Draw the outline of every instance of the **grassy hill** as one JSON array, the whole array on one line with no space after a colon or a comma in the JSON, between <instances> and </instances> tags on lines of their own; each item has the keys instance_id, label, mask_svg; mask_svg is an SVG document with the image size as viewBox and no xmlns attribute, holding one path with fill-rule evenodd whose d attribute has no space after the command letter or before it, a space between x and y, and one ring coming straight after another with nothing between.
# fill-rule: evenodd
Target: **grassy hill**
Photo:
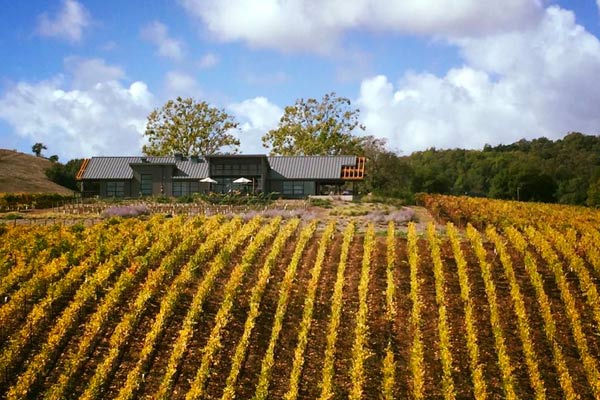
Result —
<instances>
[{"instance_id":1,"label":"grassy hill","mask_svg":"<svg viewBox=\"0 0 600 400\"><path fill-rule=\"evenodd\" d=\"M54 193L66 195L72 194L74 192L49 180L46 176L44 171L53 164L47 159L5 149L0 149L0 193Z\"/></svg>"}]
</instances>

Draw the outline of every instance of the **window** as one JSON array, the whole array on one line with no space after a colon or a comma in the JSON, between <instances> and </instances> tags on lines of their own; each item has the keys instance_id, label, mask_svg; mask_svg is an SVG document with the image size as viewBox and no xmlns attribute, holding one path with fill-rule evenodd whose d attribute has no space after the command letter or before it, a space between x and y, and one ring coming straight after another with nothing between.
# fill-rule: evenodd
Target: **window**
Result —
<instances>
[{"instance_id":1,"label":"window","mask_svg":"<svg viewBox=\"0 0 600 400\"><path fill-rule=\"evenodd\" d=\"M152 195L152 174L141 174L141 180L140 191L142 195Z\"/></svg>"},{"instance_id":2,"label":"window","mask_svg":"<svg viewBox=\"0 0 600 400\"><path fill-rule=\"evenodd\" d=\"M199 182L195 181L191 182L189 182L190 186L190 190L188 191L192 194L195 193L199 193L200 191L200 187Z\"/></svg>"},{"instance_id":3,"label":"window","mask_svg":"<svg viewBox=\"0 0 600 400\"><path fill-rule=\"evenodd\" d=\"M174 181L173 184L173 188L172 192L173 196L187 196L189 193L189 183L184 181Z\"/></svg>"},{"instance_id":4,"label":"window","mask_svg":"<svg viewBox=\"0 0 600 400\"><path fill-rule=\"evenodd\" d=\"M124 192L125 182L121 181L111 181L107 182L107 197L124 197L125 193Z\"/></svg>"},{"instance_id":5,"label":"window","mask_svg":"<svg viewBox=\"0 0 600 400\"><path fill-rule=\"evenodd\" d=\"M283 194L288 195L303 195L304 193L304 181L284 181L283 184Z\"/></svg>"}]
</instances>

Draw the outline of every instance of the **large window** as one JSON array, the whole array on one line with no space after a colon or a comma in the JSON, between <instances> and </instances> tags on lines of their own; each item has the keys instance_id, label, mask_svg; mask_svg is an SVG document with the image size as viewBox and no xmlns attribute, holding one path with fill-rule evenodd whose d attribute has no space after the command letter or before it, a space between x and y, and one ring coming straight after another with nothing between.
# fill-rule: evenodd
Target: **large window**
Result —
<instances>
[{"instance_id":1,"label":"large window","mask_svg":"<svg viewBox=\"0 0 600 400\"><path fill-rule=\"evenodd\" d=\"M189 190L189 182L181 181L174 181L173 184L173 196L179 197L180 196L186 196L190 193Z\"/></svg>"},{"instance_id":2,"label":"large window","mask_svg":"<svg viewBox=\"0 0 600 400\"><path fill-rule=\"evenodd\" d=\"M141 180L140 191L142 195L152 195L152 174L141 174Z\"/></svg>"},{"instance_id":3,"label":"large window","mask_svg":"<svg viewBox=\"0 0 600 400\"><path fill-rule=\"evenodd\" d=\"M286 195L300 196L304 195L304 181L284 181L283 184L283 194Z\"/></svg>"},{"instance_id":4,"label":"large window","mask_svg":"<svg viewBox=\"0 0 600 400\"><path fill-rule=\"evenodd\" d=\"M125 182L121 181L110 181L108 182L107 183L107 194L106 192L107 197L124 197L125 193L124 194Z\"/></svg>"}]
</instances>

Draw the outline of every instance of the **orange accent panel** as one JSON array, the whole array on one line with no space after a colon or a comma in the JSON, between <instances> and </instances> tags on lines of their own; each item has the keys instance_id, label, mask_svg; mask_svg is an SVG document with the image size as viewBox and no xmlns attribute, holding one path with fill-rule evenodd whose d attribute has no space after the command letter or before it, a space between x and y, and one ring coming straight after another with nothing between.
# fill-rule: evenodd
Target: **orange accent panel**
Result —
<instances>
[{"instance_id":1,"label":"orange accent panel","mask_svg":"<svg viewBox=\"0 0 600 400\"><path fill-rule=\"evenodd\" d=\"M76 176L76 180L81 180L86 169L89 163L90 159L84 159L84 160Z\"/></svg>"},{"instance_id":2,"label":"orange accent panel","mask_svg":"<svg viewBox=\"0 0 600 400\"><path fill-rule=\"evenodd\" d=\"M365 167L366 162L365 157L357 157L357 161L355 166L342 166L341 179L348 180L360 180L364 179Z\"/></svg>"}]
</instances>

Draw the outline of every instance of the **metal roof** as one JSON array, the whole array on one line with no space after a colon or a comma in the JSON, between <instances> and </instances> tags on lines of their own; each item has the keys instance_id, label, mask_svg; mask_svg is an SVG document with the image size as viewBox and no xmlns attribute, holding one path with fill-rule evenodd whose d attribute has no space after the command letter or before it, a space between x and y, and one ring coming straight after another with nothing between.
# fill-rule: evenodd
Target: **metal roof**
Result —
<instances>
[{"instance_id":1,"label":"metal roof","mask_svg":"<svg viewBox=\"0 0 600 400\"><path fill-rule=\"evenodd\" d=\"M199 158L199 162L194 162L189 159L179 161L173 156L169 157L95 157L91 158L81 178L84 179L102 179L125 180L133 178L133 170L130 164L137 165L151 164L158 165L173 165L177 167L173 179L200 179L208 176L208 164L203 158Z\"/></svg>"},{"instance_id":2,"label":"metal roof","mask_svg":"<svg viewBox=\"0 0 600 400\"><path fill-rule=\"evenodd\" d=\"M176 169L172 179L201 179L209 176L208 161L200 156L198 162L192 161L189 157L179 161L175 156L159 157L95 157L91 158L80 179L98 179L125 180L133 178L133 170L131 166L143 165L147 163L157 165L175 165ZM356 162L356 156L272 156L267 158L271 168L270 179L318 179L329 180L340 179L342 167L346 165L354 166ZM237 157L233 154L232 158Z\"/></svg>"},{"instance_id":3,"label":"metal roof","mask_svg":"<svg viewBox=\"0 0 600 400\"><path fill-rule=\"evenodd\" d=\"M341 179L341 174L342 166L347 165L356 165L356 156L272 156L268 158L271 169L271 179Z\"/></svg>"}]
</instances>

